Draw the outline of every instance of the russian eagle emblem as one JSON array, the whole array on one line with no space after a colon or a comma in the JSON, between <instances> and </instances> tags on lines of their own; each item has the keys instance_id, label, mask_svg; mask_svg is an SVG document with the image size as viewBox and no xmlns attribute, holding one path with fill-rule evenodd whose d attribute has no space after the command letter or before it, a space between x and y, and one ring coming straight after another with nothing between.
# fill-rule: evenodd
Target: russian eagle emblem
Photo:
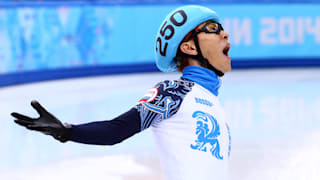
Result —
<instances>
[{"instance_id":1,"label":"russian eagle emblem","mask_svg":"<svg viewBox=\"0 0 320 180\"><path fill-rule=\"evenodd\" d=\"M196 119L196 125L197 123L196 132L197 138L195 141L195 143L190 145L191 148L197 150L207 152L207 148L208 148L212 155L221 160L223 159L223 157L220 153L220 145L218 139L217 139L220 134L220 128L218 123L216 119L211 115L207 113L205 113L201 111L197 111L193 113L192 117Z\"/></svg>"}]
</instances>

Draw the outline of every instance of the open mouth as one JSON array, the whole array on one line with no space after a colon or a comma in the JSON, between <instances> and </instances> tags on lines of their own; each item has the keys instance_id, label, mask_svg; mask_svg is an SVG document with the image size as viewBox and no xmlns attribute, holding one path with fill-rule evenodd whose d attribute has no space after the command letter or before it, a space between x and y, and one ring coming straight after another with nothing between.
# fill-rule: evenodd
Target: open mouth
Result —
<instances>
[{"instance_id":1,"label":"open mouth","mask_svg":"<svg viewBox=\"0 0 320 180\"><path fill-rule=\"evenodd\" d=\"M223 50L223 54L227 56L228 56L228 53L230 49L230 44L228 44Z\"/></svg>"}]
</instances>

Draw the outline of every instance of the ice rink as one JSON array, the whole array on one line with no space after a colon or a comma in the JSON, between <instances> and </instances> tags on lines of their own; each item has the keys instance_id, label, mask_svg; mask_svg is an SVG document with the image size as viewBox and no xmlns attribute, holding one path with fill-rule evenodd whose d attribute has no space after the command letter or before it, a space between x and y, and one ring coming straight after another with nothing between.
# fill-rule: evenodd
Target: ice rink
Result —
<instances>
[{"instance_id":1,"label":"ice rink","mask_svg":"<svg viewBox=\"0 0 320 180\"><path fill-rule=\"evenodd\" d=\"M161 171L156 147L153 141L151 131L147 130L115 146L92 146L69 142L62 144L45 135L28 131L14 123L10 113L14 111L33 116L38 116L30 105L31 100L37 100L52 113L62 121L75 124L101 120L111 119L132 107L144 94L158 82L167 79L178 79L180 74L149 73L137 74L92 77L41 82L0 88L0 179L5 180L55 180L59 179L96 180L160 180L164 179ZM320 176L320 68L300 68L298 69L266 69L234 70L222 78L222 86L219 92L221 101L225 108L231 124L232 148L230 162L230 180L319 180Z\"/></svg>"}]
</instances>

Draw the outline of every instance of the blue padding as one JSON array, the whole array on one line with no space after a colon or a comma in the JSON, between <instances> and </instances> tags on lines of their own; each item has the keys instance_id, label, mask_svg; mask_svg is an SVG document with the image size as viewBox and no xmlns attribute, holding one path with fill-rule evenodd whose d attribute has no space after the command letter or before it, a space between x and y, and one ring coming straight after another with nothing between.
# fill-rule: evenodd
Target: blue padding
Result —
<instances>
[{"instance_id":1,"label":"blue padding","mask_svg":"<svg viewBox=\"0 0 320 180\"><path fill-rule=\"evenodd\" d=\"M3 86L14 85L18 84L34 82L52 80L68 78L81 77L94 76L105 75L122 74L144 72L154 72L159 71L154 63L147 64L117 65L102 66L84 67L70 68L50 70L33 71L0 75L0 87Z\"/></svg>"},{"instance_id":2,"label":"blue padding","mask_svg":"<svg viewBox=\"0 0 320 180\"><path fill-rule=\"evenodd\" d=\"M59 79L80 77L95 76L103 75L126 74L130 73L153 72L159 72L159 71L154 63L144 63L146 64L118 65L101 66L89 67L84 67L49 70L35 71L16 73L12 73L8 74L0 75L0 87L3 86L15 85L25 83L53 80ZM320 67L320 58L310 58L306 59L302 58L289 59L277 58L273 58L272 60L268 59L252 59L248 60L242 59L233 59L232 64L233 69L260 68L268 68L291 67Z\"/></svg>"},{"instance_id":3,"label":"blue padding","mask_svg":"<svg viewBox=\"0 0 320 180\"><path fill-rule=\"evenodd\" d=\"M292 67L320 67L320 58L292 58L288 59L284 58L273 58L272 60L268 59L262 59L258 58L260 59L252 59L248 60L242 59L232 60L232 65L233 69L238 69L257 68L273 68Z\"/></svg>"}]
</instances>

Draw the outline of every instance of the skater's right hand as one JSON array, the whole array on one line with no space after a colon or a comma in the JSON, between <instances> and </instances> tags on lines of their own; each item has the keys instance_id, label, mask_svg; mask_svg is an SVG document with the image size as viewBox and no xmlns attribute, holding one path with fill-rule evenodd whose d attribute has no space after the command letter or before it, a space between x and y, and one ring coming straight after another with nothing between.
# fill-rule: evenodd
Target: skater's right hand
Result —
<instances>
[{"instance_id":1,"label":"skater's right hand","mask_svg":"<svg viewBox=\"0 0 320 180\"><path fill-rule=\"evenodd\" d=\"M45 109L45 108L42 107L38 101L33 100L31 103L32 107L37 111L40 116L40 117L36 118L32 118L16 112L11 113L12 116L16 118L14 121L16 123L27 128L27 129L41 132L47 135L50 135L61 142L65 142L69 140L71 133L72 126L67 124L66 125L62 124L60 120L59 120Z\"/></svg>"}]
</instances>

